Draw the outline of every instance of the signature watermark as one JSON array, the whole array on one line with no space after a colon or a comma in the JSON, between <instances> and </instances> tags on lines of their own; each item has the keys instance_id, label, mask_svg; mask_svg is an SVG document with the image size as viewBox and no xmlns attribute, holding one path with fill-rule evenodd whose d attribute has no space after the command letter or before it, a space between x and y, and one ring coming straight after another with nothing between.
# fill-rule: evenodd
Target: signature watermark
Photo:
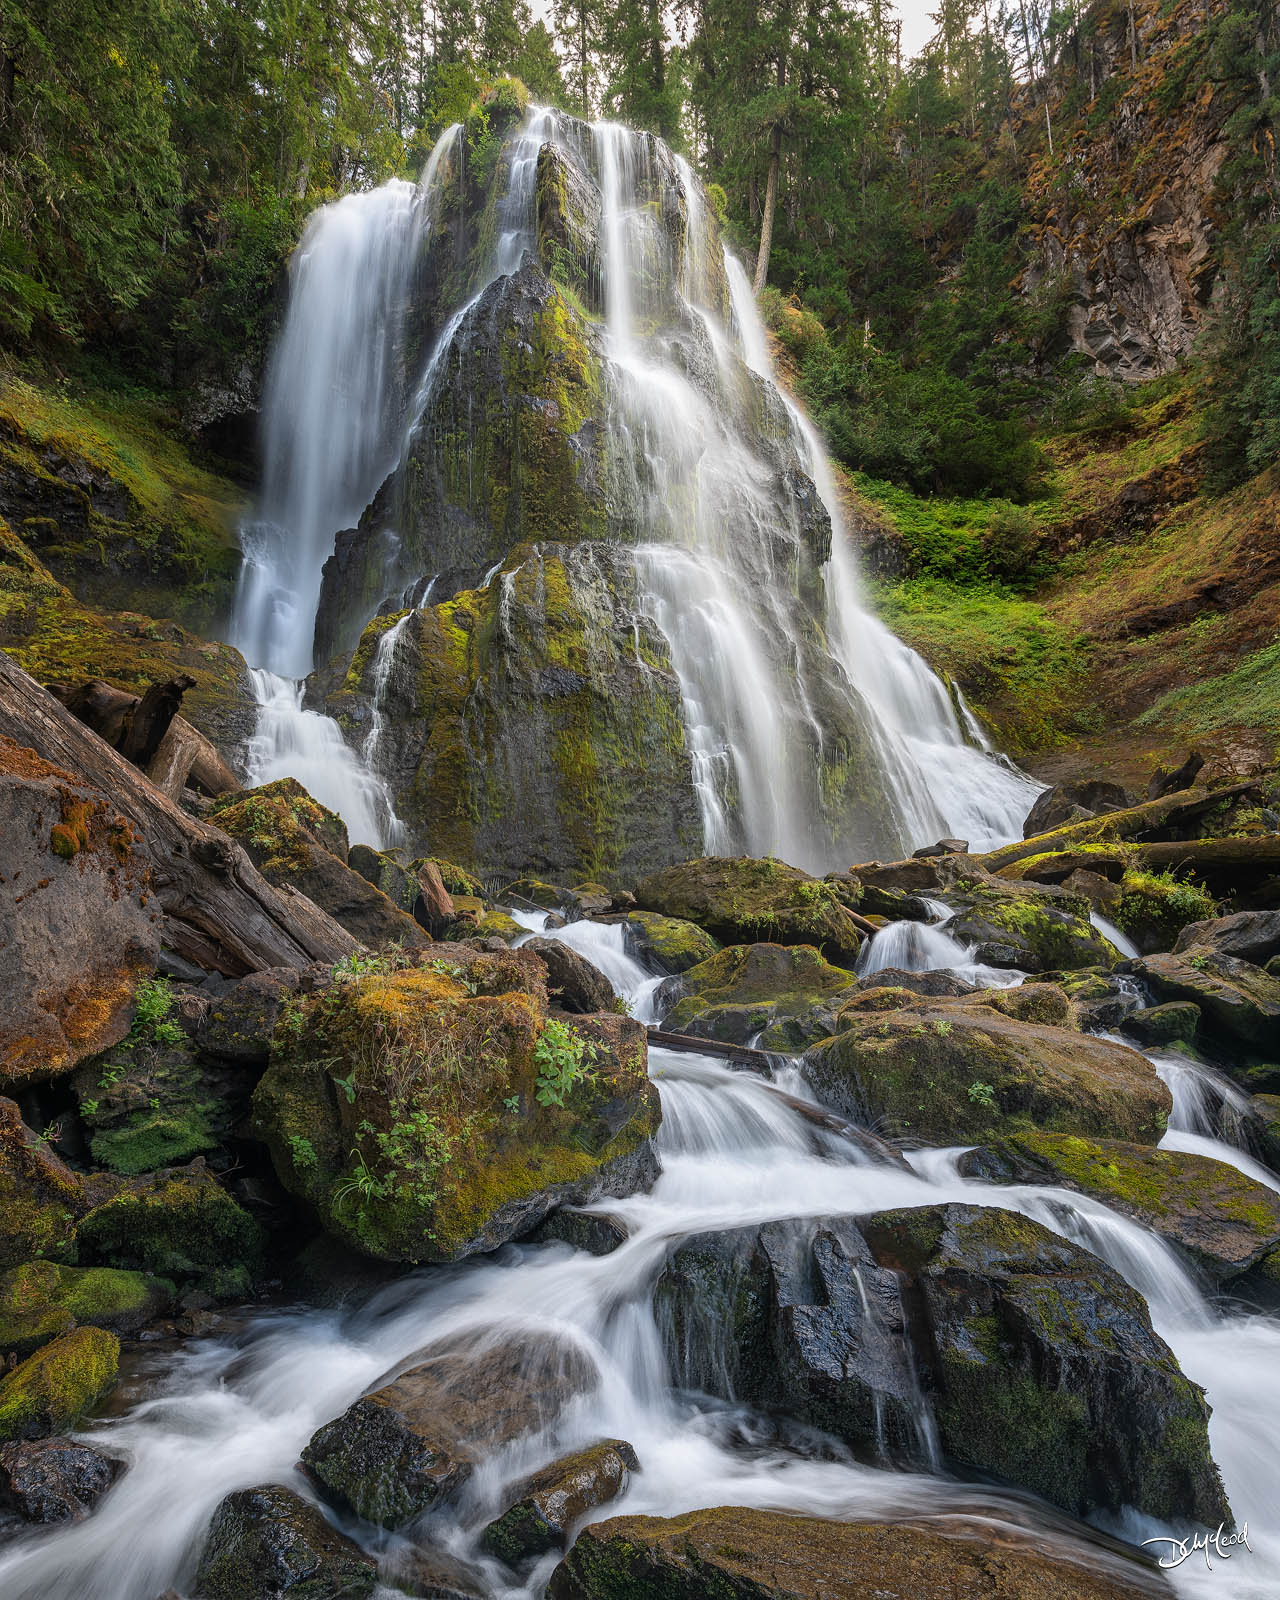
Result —
<instances>
[{"instance_id":1,"label":"signature watermark","mask_svg":"<svg viewBox=\"0 0 1280 1600\"><path fill-rule=\"evenodd\" d=\"M1228 1532L1221 1522L1215 1532L1197 1532L1182 1540L1168 1535L1142 1540L1143 1546L1164 1545L1172 1547L1156 1559L1160 1568L1169 1569L1178 1567L1198 1551L1203 1551L1207 1569L1213 1570L1211 1555L1216 1555L1223 1561L1229 1560L1242 1548L1252 1553L1248 1540L1247 1522Z\"/></svg>"}]
</instances>

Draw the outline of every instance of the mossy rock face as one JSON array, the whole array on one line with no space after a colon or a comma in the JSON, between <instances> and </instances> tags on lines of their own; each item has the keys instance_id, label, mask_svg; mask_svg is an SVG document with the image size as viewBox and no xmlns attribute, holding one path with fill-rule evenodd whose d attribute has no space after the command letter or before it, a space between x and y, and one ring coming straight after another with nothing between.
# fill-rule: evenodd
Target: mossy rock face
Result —
<instances>
[{"instance_id":1,"label":"mossy rock face","mask_svg":"<svg viewBox=\"0 0 1280 1600\"><path fill-rule=\"evenodd\" d=\"M625 882L653 862L680 857L696 847L701 827L686 744L680 690L660 634L639 613L635 568L619 548L598 543L518 545L490 584L412 613L401 634L382 693L379 765L410 836L501 881L527 877L529 868L570 883L585 876ZM340 689L328 697L328 710L349 727L363 726L373 689L370 625ZM526 899L543 893L536 884L511 884Z\"/></svg>"},{"instance_id":2,"label":"mossy rock face","mask_svg":"<svg viewBox=\"0 0 1280 1600\"><path fill-rule=\"evenodd\" d=\"M766 1050L796 1051L831 1035L840 1005L857 990L858 982L846 969L830 966L813 946L757 944L732 946L684 972L684 996L662 1022L671 1031L738 1044L756 1044Z\"/></svg>"},{"instance_id":3,"label":"mossy rock face","mask_svg":"<svg viewBox=\"0 0 1280 1600\"><path fill-rule=\"evenodd\" d=\"M1168 873L1154 873L1131 869L1126 871L1120 881L1120 895L1106 913L1143 954L1172 950L1186 928L1214 917L1218 904L1201 885L1177 879Z\"/></svg>"},{"instance_id":4,"label":"mossy rock face","mask_svg":"<svg viewBox=\"0 0 1280 1600\"><path fill-rule=\"evenodd\" d=\"M263 876L278 887L292 887L309 897L357 939L374 949L396 941L411 950L426 948L431 937L367 878L346 864L347 848L346 828L341 819L315 801L295 779L281 779L256 789L223 798L212 806L208 820L241 843Z\"/></svg>"},{"instance_id":5,"label":"mossy rock face","mask_svg":"<svg viewBox=\"0 0 1280 1600\"><path fill-rule=\"evenodd\" d=\"M202 639L179 624L130 611L97 611L74 597L50 572L0 515L0 646L41 684L81 684L95 678L138 695L150 686L185 673L196 681L183 698L183 715L212 741L234 767L256 725L255 701L245 662L232 647Z\"/></svg>"},{"instance_id":6,"label":"mossy rock face","mask_svg":"<svg viewBox=\"0 0 1280 1600\"><path fill-rule=\"evenodd\" d=\"M203 1600L301 1600L367 1600L377 1585L377 1561L330 1524L318 1508L282 1485L270 1484L232 1492L216 1508L201 1555L193 1590Z\"/></svg>"},{"instance_id":7,"label":"mossy rock face","mask_svg":"<svg viewBox=\"0 0 1280 1600\"><path fill-rule=\"evenodd\" d=\"M644 1027L619 1015L550 1020L542 962L522 949L499 955L441 943L425 965L387 974L355 974L302 1003L254 1095L254 1118L284 1186L314 1206L326 1230L353 1249L387 1261L445 1261L492 1248L535 1227L554 1206L647 1186L656 1170L649 1140L661 1117L657 1094L647 1079Z\"/></svg>"},{"instance_id":8,"label":"mossy rock face","mask_svg":"<svg viewBox=\"0 0 1280 1600\"><path fill-rule=\"evenodd\" d=\"M861 936L831 885L774 859L706 857L665 868L641 880L635 890L638 908L694 923L723 944L749 944L762 939L781 945L812 944L830 961L851 967L860 949Z\"/></svg>"},{"instance_id":9,"label":"mossy rock face","mask_svg":"<svg viewBox=\"0 0 1280 1600\"><path fill-rule=\"evenodd\" d=\"M486 1549L510 1566L564 1545L573 1527L590 1511L624 1493L632 1472L640 1467L632 1446L621 1440L606 1440L552 1462L514 1489L515 1502L484 1530L483 1543Z\"/></svg>"},{"instance_id":10,"label":"mossy rock face","mask_svg":"<svg viewBox=\"0 0 1280 1600\"><path fill-rule=\"evenodd\" d=\"M423 1359L357 1400L343 1415L319 1429L302 1452L302 1461L323 1493L337 1505L385 1528L399 1528L459 1488L495 1449L550 1425L567 1404L598 1387L599 1373L578 1347L548 1338L474 1338L425 1350Z\"/></svg>"},{"instance_id":11,"label":"mossy rock face","mask_svg":"<svg viewBox=\"0 0 1280 1600\"><path fill-rule=\"evenodd\" d=\"M1153 1148L1111 1139L1092 1139L1027 1130L1002 1141L992 1154L1011 1163L1015 1181L1057 1183L1090 1195L1140 1221L1187 1252L1210 1276L1223 1281L1247 1271L1280 1242L1280 1195L1227 1164L1197 1154Z\"/></svg>"},{"instance_id":12,"label":"mossy rock face","mask_svg":"<svg viewBox=\"0 0 1280 1600\"><path fill-rule=\"evenodd\" d=\"M668 1519L638 1516L612 1518L586 1527L552 1576L548 1590L551 1600L706 1600L712 1596L735 1600L883 1600L887 1596L931 1600L1150 1600L1152 1590L1146 1572L1133 1577L1132 1564L1091 1549L1087 1564L1049 1558L1032 1544L1002 1534L998 1546L978 1538L951 1536L901 1523L845 1522L736 1507L720 1507Z\"/></svg>"},{"instance_id":13,"label":"mossy rock face","mask_svg":"<svg viewBox=\"0 0 1280 1600\"><path fill-rule=\"evenodd\" d=\"M510 943L523 936L527 931L508 914L495 907L490 907L483 913L474 926L474 935L478 938L496 937Z\"/></svg>"},{"instance_id":14,"label":"mossy rock face","mask_svg":"<svg viewBox=\"0 0 1280 1600\"><path fill-rule=\"evenodd\" d=\"M98 1327L81 1327L65 1333L46 1344L0 1380L0 1439L32 1439L45 1437L72 1427L116 1382L120 1343L114 1334Z\"/></svg>"},{"instance_id":15,"label":"mossy rock face","mask_svg":"<svg viewBox=\"0 0 1280 1600\"><path fill-rule=\"evenodd\" d=\"M878 1014L843 1010L840 1033L805 1056L801 1070L813 1091L839 1112L888 1134L945 1144L983 1140L1006 1130L1040 1126L1058 1132L1110 1136L1119 1133L1136 1142L1155 1143L1162 1133L1173 1101L1149 1062L1134 1049L1070 1030L1019 1021L982 1004L934 1002L899 990L899 1004Z\"/></svg>"},{"instance_id":16,"label":"mossy rock face","mask_svg":"<svg viewBox=\"0 0 1280 1600\"><path fill-rule=\"evenodd\" d=\"M1187 1042L1193 1039L1200 1025L1201 1015L1199 1006L1187 1001L1172 1001L1152 1007L1145 1007L1131 1013L1124 1019L1124 1030L1142 1044L1157 1047Z\"/></svg>"},{"instance_id":17,"label":"mossy rock face","mask_svg":"<svg viewBox=\"0 0 1280 1600\"><path fill-rule=\"evenodd\" d=\"M1135 969L1161 999L1188 1001L1200 1007L1202 1032L1231 1048L1243 1045L1253 1051L1280 1055L1280 979L1241 959L1208 947L1191 947L1177 954L1157 954L1143 959Z\"/></svg>"},{"instance_id":18,"label":"mossy rock face","mask_svg":"<svg viewBox=\"0 0 1280 1600\"><path fill-rule=\"evenodd\" d=\"M200 1059L193 1048L159 1046L127 1041L77 1070L72 1079L94 1163L117 1173L134 1177L214 1152L230 1134L236 1106L225 1077ZM237 1098L247 1102L246 1091Z\"/></svg>"},{"instance_id":19,"label":"mossy rock face","mask_svg":"<svg viewBox=\"0 0 1280 1600\"><path fill-rule=\"evenodd\" d=\"M78 1269L47 1262L31 1262L0 1274L0 1351L26 1356L50 1340L82 1324L106 1328L118 1334L134 1333L163 1312L173 1299L173 1284L136 1273L103 1268Z\"/></svg>"},{"instance_id":20,"label":"mossy rock face","mask_svg":"<svg viewBox=\"0 0 1280 1600\"><path fill-rule=\"evenodd\" d=\"M712 936L693 922L663 916L657 913L635 910L625 914L624 919L640 956L674 975L682 973L715 955L721 946Z\"/></svg>"},{"instance_id":21,"label":"mossy rock face","mask_svg":"<svg viewBox=\"0 0 1280 1600\"><path fill-rule=\"evenodd\" d=\"M115 1193L92 1209L81 1221L78 1238L81 1260L170 1278L222 1299L245 1298L262 1268L263 1235L258 1223L226 1193L199 1161L186 1168L174 1168L143 1178L123 1181Z\"/></svg>"},{"instance_id":22,"label":"mossy rock face","mask_svg":"<svg viewBox=\"0 0 1280 1600\"><path fill-rule=\"evenodd\" d=\"M975 959L991 965L1014 967L1033 973L1113 966L1121 958L1113 945L1093 928L1086 914L1037 898L1003 897L977 900L961 911L947 924L947 932L960 942L975 947Z\"/></svg>"},{"instance_id":23,"label":"mossy rock face","mask_svg":"<svg viewBox=\"0 0 1280 1600\"><path fill-rule=\"evenodd\" d=\"M1231 1516L1207 1440L1208 1409L1201 1390L1183 1375L1172 1352L1153 1331L1146 1305L1115 1271L1086 1251L1022 1216L987 1208L951 1205L879 1213L860 1224L876 1260L907 1279L914 1349L931 1351L935 1414L943 1450L959 1464L1032 1490L1077 1515L1132 1506L1160 1520L1216 1525Z\"/></svg>"},{"instance_id":24,"label":"mossy rock face","mask_svg":"<svg viewBox=\"0 0 1280 1600\"><path fill-rule=\"evenodd\" d=\"M536 878L522 877L502 889L497 897L500 902L514 902L518 908L525 908L529 905L552 912L562 910L567 903L568 895L566 890ZM460 892L483 893L478 884L472 889L463 888Z\"/></svg>"},{"instance_id":25,"label":"mossy rock face","mask_svg":"<svg viewBox=\"0 0 1280 1600\"><path fill-rule=\"evenodd\" d=\"M14 1267L36 1258L64 1261L74 1259L77 1220L91 1207L83 1182L23 1121L16 1103L0 1096L0 1268Z\"/></svg>"}]
</instances>

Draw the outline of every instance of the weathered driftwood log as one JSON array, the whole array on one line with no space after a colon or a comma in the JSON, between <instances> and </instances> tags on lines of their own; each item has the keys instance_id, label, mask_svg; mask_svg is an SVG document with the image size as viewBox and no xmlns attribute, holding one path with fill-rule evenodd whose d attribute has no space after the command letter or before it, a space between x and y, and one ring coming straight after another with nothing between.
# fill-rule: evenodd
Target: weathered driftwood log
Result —
<instances>
[{"instance_id":1,"label":"weathered driftwood log","mask_svg":"<svg viewBox=\"0 0 1280 1600\"><path fill-rule=\"evenodd\" d=\"M182 716L175 715L146 769L148 778L174 801L180 800L184 788L190 783L212 797L239 791L242 787L236 775L223 759L210 741Z\"/></svg>"},{"instance_id":2,"label":"weathered driftwood log","mask_svg":"<svg viewBox=\"0 0 1280 1600\"><path fill-rule=\"evenodd\" d=\"M0 732L97 792L93 804L112 814L118 848L127 850L132 869L142 868L142 890L161 912L157 943L209 969L234 976L272 966L294 966L340 959L356 946L351 936L311 902L273 887L256 871L244 850L216 828L194 819L19 668L6 653L0 652ZM75 860L50 852L50 865L75 869Z\"/></svg>"},{"instance_id":3,"label":"weathered driftwood log","mask_svg":"<svg viewBox=\"0 0 1280 1600\"><path fill-rule=\"evenodd\" d=\"M196 679L184 674L173 679L150 685L126 716L121 740L117 747L120 754L145 772L174 718L178 713L186 690L194 686Z\"/></svg>"},{"instance_id":4,"label":"weathered driftwood log","mask_svg":"<svg viewBox=\"0 0 1280 1600\"><path fill-rule=\"evenodd\" d=\"M176 711L184 693L194 680L183 677L152 687L141 697L96 679L75 687L54 685L50 690L79 720L142 770L172 799L180 800L183 788L190 782L212 797L241 790L242 784L211 742Z\"/></svg>"}]
</instances>

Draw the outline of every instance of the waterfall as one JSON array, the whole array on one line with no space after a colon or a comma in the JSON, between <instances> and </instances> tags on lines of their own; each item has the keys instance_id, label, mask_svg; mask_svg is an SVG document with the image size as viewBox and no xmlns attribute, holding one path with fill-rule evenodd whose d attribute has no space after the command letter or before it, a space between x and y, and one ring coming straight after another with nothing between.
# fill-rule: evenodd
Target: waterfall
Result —
<instances>
[{"instance_id":1,"label":"waterfall","mask_svg":"<svg viewBox=\"0 0 1280 1600\"><path fill-rule=\"evenodd\" d=\"M377 775L359 763L332 720L303 707L304 680L313 668L313 642L323 569L338 530L354 525L398 456L411 380L407 333L412 284L430 229L443 165L455 148L461 130L456 124L438 140L418 185L395 179L369 192L349 194L311 214L292 261L288 313L267 370L262 411L264 478L254 519L242 529L243 563L230 638L245 656L259 703L258 725L246 761L251 785L291 775L345 819L352 842L392 843L399 825Z\"/></svg>"}]
</instances>

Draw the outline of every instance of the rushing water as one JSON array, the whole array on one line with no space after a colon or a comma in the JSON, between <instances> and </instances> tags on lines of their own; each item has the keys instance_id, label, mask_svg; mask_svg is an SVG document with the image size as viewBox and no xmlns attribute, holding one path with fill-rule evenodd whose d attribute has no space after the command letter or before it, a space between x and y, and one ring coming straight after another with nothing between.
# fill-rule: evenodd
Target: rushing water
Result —
<instances>
[{"instance_id":1,"label":"rushing water","mask_svg":"<svg viewBox=\"0 0 1280 1600\"><path fill-rule=\"evenodd\" d=\"M1148 1299L1154 1324L1214 1406L1210 1438L1238 1521L1248 1520L1252 1555L1241 1551L1226 1578L1189 1562L1171 1575L1180 1594L1265 1600L1280 1584L1275 1506L1280 1503L1280 1456L1273 1444L1280 1413L1280 1321L1216 1308L1171 1248L1146 1229L1079 1195L1045 1187L994 1187L960 1178L948 1151L916 1151L908 1169L873 1162L860 1147L814 1125L797 1110L798 1075L786 1073L784 1096L766 1082L699 1056L654 1049L650 1067L663 1101L662 1175L652 1193L606 1204L627 1228L626 1242L603 1258L555 1245L511 1247L481 1261L410 1275L348 1312L286 1309L257 1316L234 1336L194 1342L158 1368L145 1397L125 1417L96 1424L85 1437L128 1457L131 1467L84 1524L22 1537L0 1553L0 1592L9 1600L145 1600L190 1581L204 1529L219 1499L233 1488L274 1480L311 1495L295 1463L311 1432L425 1344L514 1332L568 1339L591 1359L601 1379L545 1432L494 1453L455 1504L427 1515L417 1535L477 1560L474 1539L502 1504L501 1488L543 1460L601 1437L628 1438L643 1465L623 1499L595 1513L673 1514L703 1506L735 1504L855 1519L961 1515L988 1528L1031 1528L1044 1548L1105 1567L1106 1552L1082 1546L1063 1517L1023 1496L961 1483L933 1469L889 1470L821 1456L742 1407L696 1398L672 1388L650 1301L651 1287L673 1241L696 1232L776 1219L861 1214L890 1207L963 1201L1018 1210L1102 1256ZM616 941L617 927L579 922L552 933L612 970L637 1013L652 978ZM489 1561L484 1568L495 1596L537 1595L555 1558L548 1557L519 1590L512 1575ZM1202 1115L1191 1078L1174 1076L1175 1123ZM388 1596L400 1539L380 1535L369 1544L383 1559ZM1132 1540L1159 1534L1155 1525L1128 1516L1116 1528ZM346 1524L353 1536L370 1540L370 1528ZM522 912L532 932L545 917Z\"/></svg>"}]
</instances>

